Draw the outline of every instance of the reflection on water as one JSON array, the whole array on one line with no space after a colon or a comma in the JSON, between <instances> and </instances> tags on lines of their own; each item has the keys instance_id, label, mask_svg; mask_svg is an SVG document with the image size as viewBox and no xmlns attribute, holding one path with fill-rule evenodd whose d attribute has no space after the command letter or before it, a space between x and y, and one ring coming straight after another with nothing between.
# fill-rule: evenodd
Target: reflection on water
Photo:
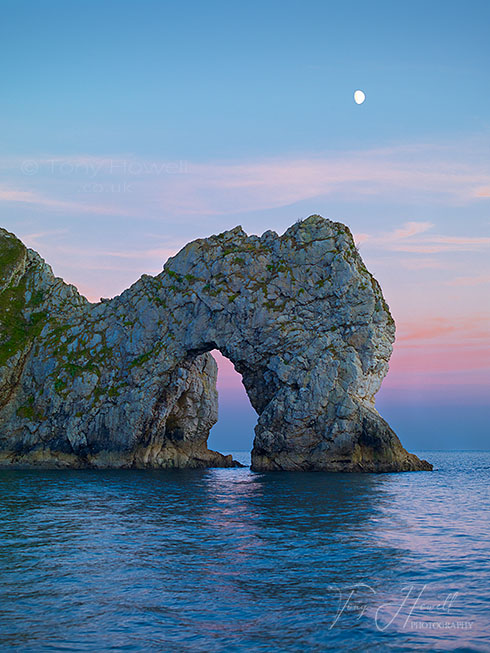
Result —
<instances>
[{"instance_id":1,"label":"reflection on water","mask_svg":"<svg viewBox=\"0 0 490 653\"><path fill-rule=\"evenodd\" d=\"M487 650L489 601L489 556L488 489L490 458L488 453L430 454L438 469L435 473L391 474L253 473L248 469L189 471L0 471L0 648L15 651L73 650L196 651L321 651L329 649L360 651L450 650L466 646L476 650Z\"/></svg>"}]
</instances>

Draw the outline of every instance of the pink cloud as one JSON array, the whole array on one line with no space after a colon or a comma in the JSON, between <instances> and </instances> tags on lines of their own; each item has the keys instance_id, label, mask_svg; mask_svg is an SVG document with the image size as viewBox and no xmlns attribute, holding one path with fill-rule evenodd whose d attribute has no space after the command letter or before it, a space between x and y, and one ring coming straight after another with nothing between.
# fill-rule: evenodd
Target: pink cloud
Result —
<instances>
[{"instance_id":1,"label":"pink cloud","mask_svg":"<svg viewBox=\"0 0 490 653\"><path fill-rule=\"evenodd\" d=\"M490 237L482 236L450 236L428 233L435 226L428 222L406 222L403 226L388 232L381 232L376 234L360 233L354 234L356 243L386 251L428 254L456 251L471 251L490 247Z\"/></svg>"},{"instance_id":2,"label":"pink cloud","mask_svg":"<svg viewBox=\"0 0 490 653\"><path fill-rule=\"evenodd\" d=\"M425 388L430 394L446 387L451 387L464 393L466 388L477 388L479 396L488 391L490 380L490 352L488 346L488 340L490 332L490 320L487 314L475 314L462 317L430 316L415 322L403 322L398 325L397 336L390 364L390 371L383 385L385 389L412 390Z\"/></svg>"},{"instance_id":3,"label":"pink cloud","mask_svg":"<svg viewBox=\"0 0 490 653\"><path fill-rule=\"evenodd\" d=\"M479 189L476 190L476 197L482 198L486 198L490 197L490 186L489 188L485 188Z\"/></svg>"},{"instance_id":4,"label":"pink cloud","mask_svg":"<svg viewBox=\"0 0 490 653\"><path fill-rule=\"evenodd\" d=\"M442 261L437 259L424 257L425 258L415 257L413 258L399 259L398 261L401 266L405 268L410 270L431 269L443 269L449 267L448 264L444 264Z\"/></svg>"},{"instance_id":5,"label":"pink cloud","mask_svg":"<svg viewBox=\"0 0 490 653\"><path fill-rule=\"evenodd\" d=\"M464 374L465 382L476 382L476 378L481 379L481 373L490 383L490 358L486 348L465 345L458 348L453 347L435 346L422 348L415 350L395 348L390 364L390 371L385 382L387 386L396 386L411 385L416 377L422 383L425 377L427 384L448 385L456 385L461 382L461 375Z\"/></svg>"},{"instance_id":6,"label":"pink cloud","mask_svg":"<svg viewBox=\"0 0 490 653\"><path fill-rule=\"evenodd\" d=\"M438 338L442 335L453 333L459 330L456 325L447 320L439 318L427 323L420 325L415 325L407 326L403 325L398 328L396 340L397 344L416 341Z\"/></svg>"},{"instance_id":7,"label":"pink cloud","mask_svg":"<svg viewBox=\"0 0 490 653\"><path fill-rule=\"evenodd\" d=\"M0 202L30 204L49 208L51 209L82 213L87 213L99 215L106 215L110 214L121 215L121 211L116 209L112 206L102 205L94 205L62 200L50 197L31 191L0 188Z\"/></svg>"},{"instance_id":8,"label":"pink cloud","mask_svg":"<svg viewBox=\"0 0 490 653\"><path fill-rule=\"evenodd\" d=\"M387 241L397 241L406 239L425 232L430 229L435 225L429 222L417 222L413 221L405 223L403 227L394 230L393 232L386 234L385 239Z\"/></svg>"},{"instance_id":9,"label":"pink cloud","mask_svg":"<svg viewBox=\"0 0 490 653\"><path fill-rule=\"evenodd\" d=\"M490 275L482 275L478 276L461 276L445 283L448 285L456 287L465 287L481 285L490 283Z\"/></svg>"},{"instance_id":10,"label":"pink cloud","mask_svg":"<svg viewBox=\"0 0 490 653\"><path fill-rule=\"evenodd\" d=\"M490 245L490 237L479 237L457 236L433 236L432 238L433 242L447 244L452 245L485 246Z\"/></svg>"},{"instance_id":11,"label":"pink cloud","mask_svg":"<svg viewBox=\"0 0 490 653\"><path fill-rule=\"evenodd\" d=\"M390 364L390 371L383 385L387 389L414 389L423 387L432 391L443 387L478 386L490 382L490 356L487 345L489 331L488 322L483 315L474 315L458 320L451 320L445 317L428 318L424 324L402 324L399 328L399 332ZM220 352L212 351L219 367L218 390L239 398L243 393L241 378L235 371L231 362L222 356Z\"/></svg>"},{"instance_id":12,"label":"pink cloud","mask_svg":"<svg viewBox=\"0 0 490 653\"><path fill-rule=\"evenodd\" d=\"M437 144L414 144L389 148L329 153L322 155L292 156L237 162L232 160L213 162L172 161L143 159L133 156L70 156L48 155L27 162L35 165L35 174L26 173L18 178L25 160L1 159L0 166L28 187L3 197L4 201L26 202L72 210L92 211L83 203L66 200L67 193L73 197L82 182L96 181L103 191L98 197L103 197L106 204L96 209L102 213L113 212L140 218L142 206L153 214L162 210L179 214L216 216L278 207L313 198L331 195L400 196L400 192L429 195L431 200L457 203L475 201L486 195L490 176L490 168L484 157L473 157L462 164L460 143L450 147ZM128 181L132 191L122 195L110 190L112 185ZM44 189L50 187L51 198L44 197ZM407 235L416 235L421 232L416 231ZM39 192L34 194L36 183ZM61 191L65 199L58 197Z\"/></svg>"},{"instance_id":13,"label":"pink cloud","mask_svg":"<svg viewBox=\"0 0 490 653\"><path fill-rule=\"evenodd\" d=\"M101 251L97 253L101 256L106 256L116 258L141 260L142 261L146 261L154 259L163 267L163 264L182 247L170 248L154 248L131 251Z\"/></svg>"},{"instance_id":14,"label":"pink cloud","mask_svg":"<svg viewBox=\"0 0 490 653\"><path fill-rule=\"evenodd\" d=\"M426 316L414 322L404 321L397 326L396 347L405 346L406 343L412 343L416 341L438 338L439 340L449 334L457 335L453 340L453 345L457 348L463 343L477 339L483 339L487 338L490 332L490 316L480 313L460 317L436 316Z\"/></svg>"}]
</instances>

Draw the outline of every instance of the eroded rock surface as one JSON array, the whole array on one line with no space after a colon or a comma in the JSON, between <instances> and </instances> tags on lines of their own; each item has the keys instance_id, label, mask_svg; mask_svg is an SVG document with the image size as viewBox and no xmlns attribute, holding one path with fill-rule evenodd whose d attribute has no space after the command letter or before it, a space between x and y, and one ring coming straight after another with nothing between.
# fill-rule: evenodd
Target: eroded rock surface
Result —
<instances>
[{"instance_id":1,"label":"eroded rock surface","mask_svg":"<svg viewBox=\"0 0 490 653\"><path fill-rule=\"evenodd\" d=\"M254 470L405 471L431 469L430 464L405 451L397 437L374 408L374 397L387 371L396 328L377 282L365 268L347 227L315 215L289 228L281 237L270 231L260 236L248 236L239 228L190 243L167 263L157 277L144 276L117 298L91 305L75 288L54 277L48 264L9 233L0 229L0 463L13 465L120 467L195 467L235 465L232 458L207 449L207 436L217 417L216 365L209 351L216 348L229 358L242 377L248 396L259 417L252 456Z\"/></svg>"}]
</instances>

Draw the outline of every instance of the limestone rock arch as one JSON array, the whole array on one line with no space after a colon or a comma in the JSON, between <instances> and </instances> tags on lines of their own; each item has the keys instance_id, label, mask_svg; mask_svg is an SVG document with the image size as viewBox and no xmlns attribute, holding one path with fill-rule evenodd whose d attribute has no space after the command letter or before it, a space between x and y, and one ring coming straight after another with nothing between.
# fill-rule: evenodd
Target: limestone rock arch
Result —
<instances>
[{"instance_id":1,"label":"limestone rock arch","mask_svg":"<svg viewBox=\"0 0 490 653\"><path fill-rule=\"evenodd\" d=\"M0 252L19 249L4 269L0 296L15 295L15 309L25 325L25 335L17 343L15 333L4 333L0 342L0 459L5 464L33 465L171 467L231 466L232 459L207 449L208 432L217 419L216 365L209 351L216 348L234 363L258 417L252 459L255 470L402 471L430 469L430 465L404 450L397 437L374 408L374 396L386 374L396 328L379 286L363 264L347 226L312 215L289 228L281 237L270 231L260 236L249 236L239 227L215 236L191 242L166 263L158 277L144 276L118 297L91 305L71 287L56 279L40 257L3 231Z\"/></svg>"}]
</instances>

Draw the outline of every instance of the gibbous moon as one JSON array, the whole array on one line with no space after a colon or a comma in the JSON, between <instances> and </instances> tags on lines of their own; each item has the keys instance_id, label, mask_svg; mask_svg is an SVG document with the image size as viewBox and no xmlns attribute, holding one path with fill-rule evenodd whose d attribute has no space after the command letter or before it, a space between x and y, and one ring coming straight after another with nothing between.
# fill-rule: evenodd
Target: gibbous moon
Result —
<instances>
[{"instance_id":1,"label":"gibbous moon","mask_svg":"<svg viewBox=\"0 0 490 653\"><path fill-rule=\"evenodd\" d=\"M366 97L364 92L361 90L356 90L354 93L354 100L358 105L362 104L365 100Z\"/></svg>"}]
</instances>

